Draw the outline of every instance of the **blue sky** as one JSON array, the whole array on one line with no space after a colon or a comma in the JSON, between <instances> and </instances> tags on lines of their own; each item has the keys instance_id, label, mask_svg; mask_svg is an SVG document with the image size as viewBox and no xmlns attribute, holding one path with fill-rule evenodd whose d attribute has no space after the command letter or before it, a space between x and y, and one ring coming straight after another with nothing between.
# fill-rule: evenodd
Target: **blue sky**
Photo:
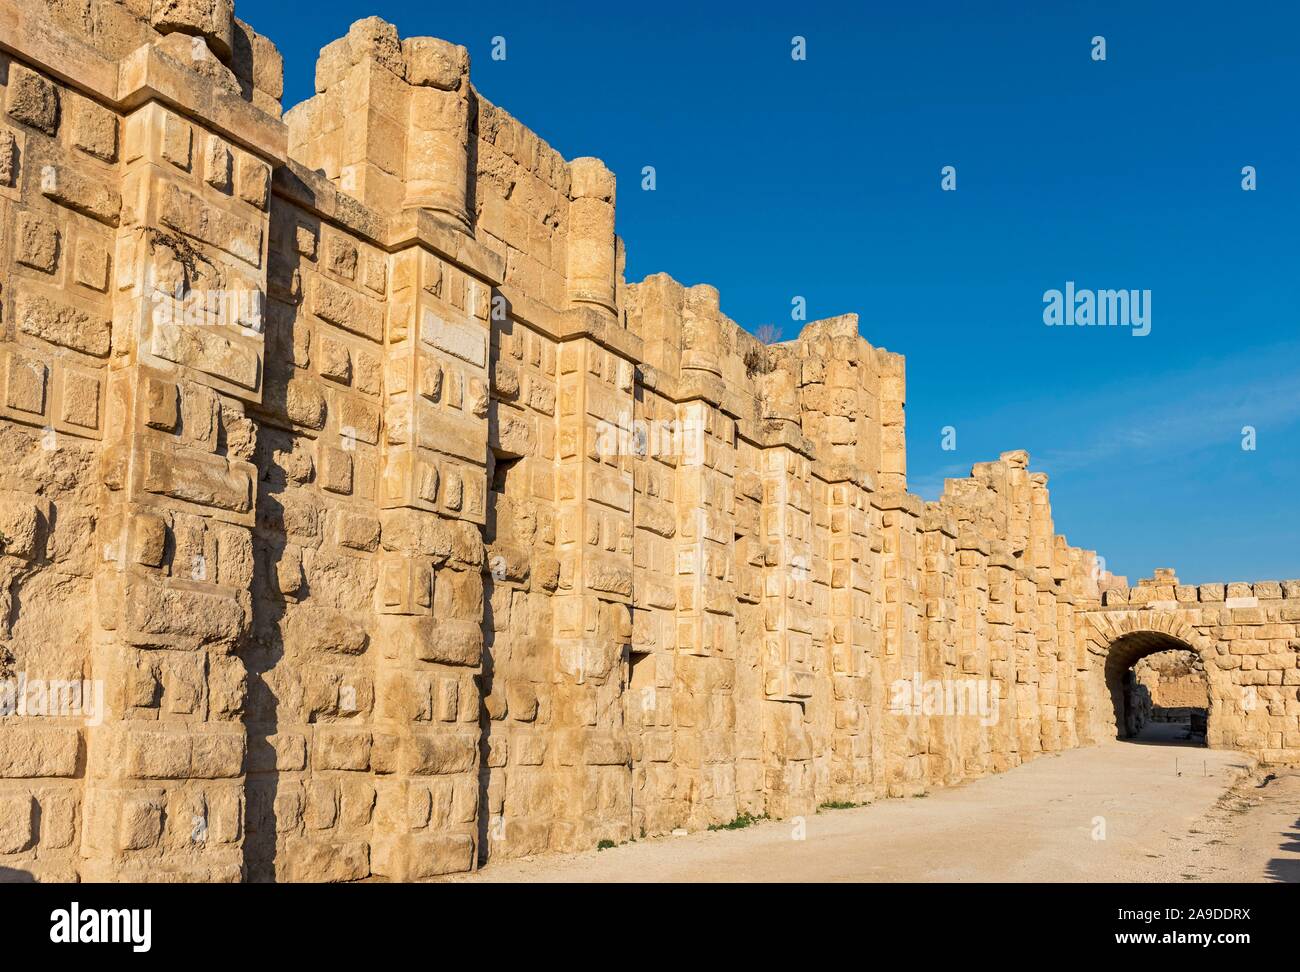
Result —
<instances>
[{"instance_id":1,"label":"blue sky","mask_svg":"<svg viewBox=\"0 0 1300 972\"><path fill-rule=\"evenodd\" d=\"M913 489L933 499L944 476L965 476L971 464L1019 447L1030 451L1034 468L1049 474L1057 530L1132 580L1171 565L1186 583L1300 577L1300 383L1297 291L1300 158L1296 104L1300 9L1280 0L1244 6L1209 2L967 2L835 4L521 3L434 5L406 0L317 0L304 12L271 0L238 0L238 14L278 43L286 62L286 107L311 95L316 52L359 17L374 13L396 23L403 36L434 34L468 46L475 85L565 155L602 157L619 177L618 230L627 242L629 280L659 271L720 287L723 310L750 330L771 321L792 338L791 298L805 296L810 319L857 311L865 338L907 356L909 472ZM1043 323L1043 293L1070 281L1080 288L1151 290L1151 334L1137 338L1126 328L1048 328ZM957 192L940 191L940 169L957 169ZM656 166L657 191L640 190L642 166ZM1241 191L1244 165L1257 167L1258 190ZM792 36L807 38L807 60L790 58ZM506 38L506 61L488 56L496 34ZM1106 37L1106 61L1091 59L1093 36ZM957 429L956 450L941 449L943 427ZM1241 449L1245 424L1257 430L1255 451Z\"/></svg>"}]
</instances>

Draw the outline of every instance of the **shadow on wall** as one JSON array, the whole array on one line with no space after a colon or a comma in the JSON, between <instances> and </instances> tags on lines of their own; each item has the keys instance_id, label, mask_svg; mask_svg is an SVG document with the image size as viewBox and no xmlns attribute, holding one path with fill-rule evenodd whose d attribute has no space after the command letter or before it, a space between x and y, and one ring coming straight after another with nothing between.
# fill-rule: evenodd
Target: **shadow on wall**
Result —
<instances>
[{"instance_id":1,"label":"shadow on wall","mask_svg":"<svg viewBox=\"0 0 1300 972\"><path fill-rule=\"evenodd\" d=\"M245 882L273 882L277 879L276 868L278 824L276 812L280 775L274 741L279 728L278 697L268 677L284 657L283 637L280 626L285 614L285 602L271 593L280 589L279 570L288 541L283 531L284 508L280 496L285 488L282 470L269 461L274 452L273 440L281 439L285 434L262 426L259 430L257 462L259 469L257 492L258 527L255 534L254 587L252 632L243 657L247 674L247 693L244 719L247 736L247 822L243 849Z\"/></svg>"},{"instance_id":2,"label":"shadow on wall","mask_svg":"<svg viewBox=\"0 0 1300 972\"><path fill-rule=\"evenodd\" d=\"M281 788L280 764L275 745L280 726L279 700L272 677L284 656L283 626L289 598L301 600L309 594L298 550L291 550L286 523L285 501L290 488L315 478L311 464L294 434L271 422L259 421L254 461L257 467L254 575L251 632L242 655L248 676L244 720L247 737L247 822L243 849L245 882L272 882L285 879L277 873L277 848L281 823L277 814ZM296 313L291 285L302 259L296 247L272 246L273 253L283 254L270 267L265 319L267 348L262 411L275 415L288 412L289 384L294 374ZM295 221L277 220L273 200L272 223L297 228Z\"/></svg>"},{"instance_id":3,"label":"shadow on wall","mask_svg":"<svg viewBox=\"0 0 1300 972\"><path fill-rule=\"evenodd\" d=\"M1125 686L1125 721L1122 736L1130 738L1137 736L1151 719L1155 708L1153 699L1148 687L1137 680L1135 672L1131 669L1124 674Z\"/></svg>"}]
</instances>

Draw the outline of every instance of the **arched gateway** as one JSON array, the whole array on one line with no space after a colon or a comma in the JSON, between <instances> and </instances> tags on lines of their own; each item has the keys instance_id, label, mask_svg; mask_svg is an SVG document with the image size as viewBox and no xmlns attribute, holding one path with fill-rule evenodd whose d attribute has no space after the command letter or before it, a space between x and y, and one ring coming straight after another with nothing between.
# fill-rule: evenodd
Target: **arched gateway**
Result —
<instances>
[{"instance_id":1,"label":"arched gateway","mask_svg":"<svg viewBox=\"0 0 1300 972\"><path fill-rule=\"evenodd\" d=\"M1100 609L1089 613L1088 649L1092 659L1092 686L1097 702L1091 708L1094 739L1119 738L1126 736L1124 676L1134 664L1149 655L1172 649L1191 651L1199 658L1205 674L1207 695L1207 746L1248 751L1270 761L1286 762L1294 759L1300 746L1295 699L1300 678L1293 603L1283 599L1280 584L1261 583L1254 585L1211 585L1183 588L1185 600L1134 603L1135 588L1114 597L1108 591Z\"/></svg>"},{"instance_id":2,"label":"arched gateway","mask_svg":"<svg viewBox=\"0 0 1300 972\"><path fill-rule=\"evenodd\" d=\"M1205 653L1181 638L1164 632L1148 630L1138 630L1120 636L1109 645L1103 664L1103 676L1114 714L1116 735L1123 739L1135 735L1140 727L1137 713L1132 711L1134 684L1131 674L1139 661L1146 657L1164 652L1177 651L1192 652L1206 665ZM1209 692L1207 675L1206 693L1208 701L1206 709L1207 722L1214 712L1213 697Z\"/></svg>"}]
</instances>

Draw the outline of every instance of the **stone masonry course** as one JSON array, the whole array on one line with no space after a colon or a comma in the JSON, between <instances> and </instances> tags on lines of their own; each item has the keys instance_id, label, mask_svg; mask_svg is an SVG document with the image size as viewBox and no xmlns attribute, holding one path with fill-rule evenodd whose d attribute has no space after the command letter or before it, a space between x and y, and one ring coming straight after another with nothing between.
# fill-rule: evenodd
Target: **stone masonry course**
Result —
<instances>
[{"instance_id":1,"label":"stone masonry course","mask_svg":"<svg viewBox=\"0 0 1300 972\"><path fill-rule=\"evenodd\" d=\"M616 178L597 158L566 159L473 87L467 49L366 18L320 52L313 97L282 114L282 57L223 0L3 0L0 20L0 875L46 881L418 881L502 860L726 823L744 815L791 819L830 804L915 795L1123 733L1123 675L1146 654L1192 650L1207 683L1209 743L1282 763L1300 758L1300 580L1185 586L1168 570L1129 586L1055 531L1045 477L1017 450L976 466L930 503L907 490L904 358L867 343L853 314L808 323L793 341L765 344L722 314L716 289L655 275L630 283L615 226Z\"/></svg>"}]
</instances>

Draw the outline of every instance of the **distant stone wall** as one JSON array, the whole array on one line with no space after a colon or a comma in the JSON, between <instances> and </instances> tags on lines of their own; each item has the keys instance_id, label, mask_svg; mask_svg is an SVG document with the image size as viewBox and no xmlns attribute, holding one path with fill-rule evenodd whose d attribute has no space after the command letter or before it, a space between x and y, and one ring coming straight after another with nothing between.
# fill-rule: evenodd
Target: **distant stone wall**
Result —
<instances>
[{"instance_id":1,"label":"distant stone wall","mask_svg":"<svg viewBox=\"0 0 1300 972\"><path fill-rule=\"evenodd\" d=\"M1112 642L1151 620L1130 590L1053 530L1046 481L1019 451L980 465L931 504L906 491L903 357L868 345L852 315L812 323L787 344L765 345L720 313L718 291L657 275L629 284L614 229L615 177L596 159L567 160L472 88L465 49L366 19L320 54L314 97L281 117L282 60L223 0L70 4L15 0L0 7L0 263L4 268L0 421L0 706L0 876L49 880L418 880L477 867L479 862L727 822L740 815L801 816L823 804L916 794L1116 734L1106 669ZM1295 668L1280 665L1297 619L1280 599L1250 615L1201 613L1190 638L1242 646L1230 677L1208 662L1220 744L1273 750L1296 744ZM1236 687L1257 684L1267 715L1227 710Z\"/></svg>"},{"instance_id":2,"label":"distant stone wall","mask_svg":"<svg viewBox=\"0 0 1300 972\"><path fill-rule=\"evenodd\" d=\"M1156 718L1160 718L1163 713L1170 717L1185 718L1187 710L1208 708L1208 695L1203 666L1195 654L1188 652L1165 652L1144 658L1135 668L1136 680L1147 687Z\"/></svg>"},{"instance_id":3,"label":"distant stone wall","mask_svg":"<svg viewBox=\"0 0 1300 972\"><path fill-rule=\"evenodd\" d=\"M1145 656L1133 666L1128 701L1138 731L1149 722L1164 723L1189 723L1193 711L1207 712L1209 707L1209 691L1203 663L1193 650L1168 650Z\"/></svg>"}]
</instances>

